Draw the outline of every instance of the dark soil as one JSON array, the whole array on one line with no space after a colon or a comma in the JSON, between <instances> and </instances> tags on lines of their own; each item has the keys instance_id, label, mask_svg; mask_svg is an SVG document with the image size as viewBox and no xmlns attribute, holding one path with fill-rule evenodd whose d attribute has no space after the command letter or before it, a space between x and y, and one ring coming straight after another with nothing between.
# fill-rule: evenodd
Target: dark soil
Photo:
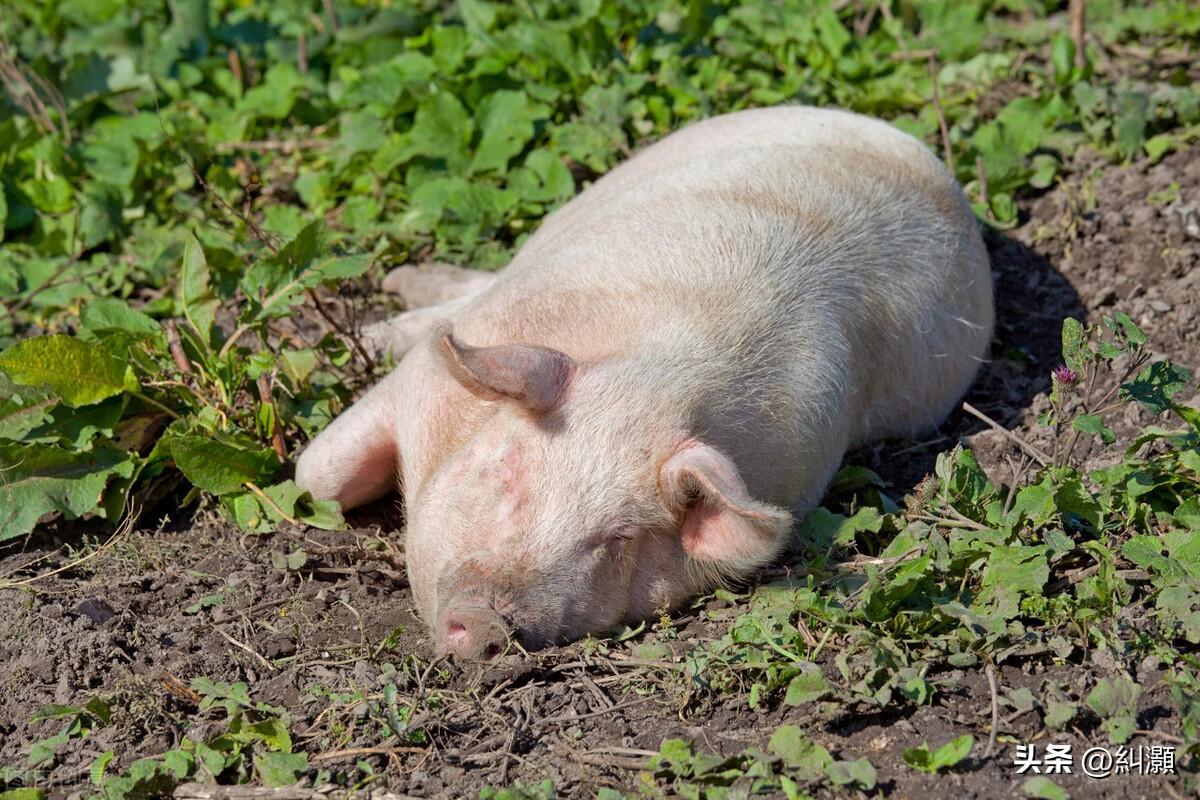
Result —
<instances>
[{"instance_id":1,"label":"dark soil","mask_svg":"<svg viewBox=\"0 0 1200 800\"><path fill-rule=\"evenodd\" d=\"M878 770L881 792L890 797L984 798L1022 795L1012 756L1016 743L1070 742L1077 756L1089 745L1108 745L1104 731L1083 726L1056 734L1012 697L1023 687L1038 696L1051 681L1080 698L1106 673L1104 664L1002 666L998 671L1001 729L993 759L972 758L944 777L925 776L902 763L904 749L972 732L980 743L987 741L993 694L978 669L938 674L940 692L934 705L879 714L864 709L770 706L751 711L744 695L695 697L669 666L632 659L625 644L586 642L476 668L433 661L429 638L414 612L403 570L401 518L391 500L354 516L352 530L333 533L293 528L267 537L244 536L207 510L179 512L162 527L125 533L96 550L108 535L53 530L0 560L0 574L14 580L50 573L0 597L0 764L23 765L30 743L58 732L61 721L28 724L31 715L48 704L80 703L96 693L112 700L113 724L63 748L49 781L64 794L88 790L88 768L102 751L116 751L110 772L175 746L190 727L208 725L185 686L195 677L247 682L254 699L286 708L294 738L316 767L349 769L366 758L392 791L422 797L474 796L482 786L553 779L560 796L593 796L600 786L631 790L649 751L657 751L664 737L683 737L710 752L729 754L760 746L781 723L797 723L840 759L868 757ZM1082 155L1065 184L1025 204L1020 228L990 239L999 308L994 355L967 401L1042 451L1053 446L1034 418L1046 407L1050 371L1058 362L1060 321L1066 314L1094 320L1113 310L1125 310L1150 333L1155 350L1188 367L1200 367L1200 239L1188 237L1175 212L1182 202L1200 201L1200 150L1151 166L1109 167ZM930 471L936 454L963 440L996 480L1009 483L1022 468L1021 450L1009 438L960 412L929 443L890 442L851 455L889 480L897 500ZM1145 665L1138 727L1155 733L1134 738L1133 745L1170 743L1179 725L1155 664ZM1179 796L1176 782L1134 775L1095 781L1077 774L1053 777L1075 797ZM377 708L388 684L430 735L428 745L365 753L389 736ZM730 609L712 601L674 620L678 650L724 634ZM1078 456L1093 464L1111 456L1080 446ZM301 548L307 558L291 570L283 558ZM1097 207L1087 210L1088 185L1093 186Z\"/></svg>"}]
</instances>

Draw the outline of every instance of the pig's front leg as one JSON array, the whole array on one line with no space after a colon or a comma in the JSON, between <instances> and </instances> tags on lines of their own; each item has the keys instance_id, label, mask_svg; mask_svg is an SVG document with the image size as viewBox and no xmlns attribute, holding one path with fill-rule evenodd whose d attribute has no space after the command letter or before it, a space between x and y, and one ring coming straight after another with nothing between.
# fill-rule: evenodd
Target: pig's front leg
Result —
<instances>
[{"instance_id":1,"label":"pig's front leg","mask_svg":"<svg viewBox=\"0 0 1200 800\"><path fill-rule=\"evenodd\" d=\"M295 478L297 484L318 499L335 499L346 510L383 496L395 489L401 459L397 439L397 426L404 418L404 376L398 368L387 376L344 413L340 415L305 448L297 463Z\"/></svg>"}]
</instances>

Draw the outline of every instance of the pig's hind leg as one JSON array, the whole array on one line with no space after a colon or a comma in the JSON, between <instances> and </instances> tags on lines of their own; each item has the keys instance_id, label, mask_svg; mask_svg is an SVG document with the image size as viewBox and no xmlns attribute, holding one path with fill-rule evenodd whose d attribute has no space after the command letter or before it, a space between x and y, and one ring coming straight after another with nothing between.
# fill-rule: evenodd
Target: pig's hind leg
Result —
<instances>
[{"instance_id":1,"label":"pig's hind leg","mask_svg":"<svg viewBox=\"0 0 1200 800\"><path fill-rule=\"evenodd\" d=\"M399 295L409 310L435 306L467 296L474 296L487 289L495 281L496 273L474 270L443 263L430 263L419 266L405 265L392 270L384 279L382 287L385 291Z\"/></svg>"},{"instance_id":2,"label":"pig's hind leg","mask_svg":"<svg viewBox=\"0 0 1200 800\"><path fill-rule=\"evenodd\" d=\"M491 286L496 277L496 273L482 273L444 265L435 265L439 271L410 267L402 267L392 271L384 281L384 289L401 294L410 309L386 321L364 328L364 336L377 350L398 359L440 322L449 319L478 295Z\"/></svg>"}]
</instances>

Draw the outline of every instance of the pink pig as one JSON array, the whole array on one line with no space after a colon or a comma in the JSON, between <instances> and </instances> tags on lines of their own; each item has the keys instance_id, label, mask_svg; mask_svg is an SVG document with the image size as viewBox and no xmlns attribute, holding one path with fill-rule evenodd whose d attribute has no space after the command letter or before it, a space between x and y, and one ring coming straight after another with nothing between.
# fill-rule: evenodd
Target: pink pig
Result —
<instances>
[{"instance_id":1,"label":"pink pig","mask_svg":"<svg viewBox=\"0 0 1200 800\"><path fill-rule=\"evenodd\" d=\"M467 659L491 658L514 638L530 649L648 617L770 562L787 544L794 522L817 504L848 448L882 437L917 436L939 424L967 388L987 351L993 324L991 276L979 228L954 178L923 144L883 122L842 111L783 107L726 114L691 126L638 153L546 219L505 270L495 274L467 273L438 290L445 302L398 316L377 333L401 360L397 368L313 441L298 461L297 482L320 498L335 498L347 509L384 495L400 484L407 510L407 559L414 596L441 649ZM390 280L413 283L429 277L406 268Z\"/></svg>"}]
</instances>

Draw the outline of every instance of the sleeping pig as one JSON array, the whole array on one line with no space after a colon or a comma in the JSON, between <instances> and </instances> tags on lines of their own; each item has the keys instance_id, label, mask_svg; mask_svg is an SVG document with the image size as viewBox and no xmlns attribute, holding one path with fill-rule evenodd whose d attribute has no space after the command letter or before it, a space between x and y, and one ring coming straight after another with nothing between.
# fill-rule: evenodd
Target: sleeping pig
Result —
<instances>
[{"instance_id":1,"label":"sleeping pig","mask_svg":"<svg viewBox=\"0 0 1200 800\"><path fill-rule=\"evenodd\" d=\"M847 449L881 437L914 437L937 426L968 387L988 348L993 322L991 273L977 223L953 177L923 144L883 122L843 111L784 107L735 113L694 124L643 150L546 218L505 270L445 276L431 293L440 303L403 314L374 333L399 358L398 367L314 440L298 460L297 483L351 509L400 487L407 510L407 564L416 601L440 649L466 659L491 658L515 639L530 649L652 616L769 563L787 545L794 523L817 504ZM404 268L388 280L417 287L438 277Z\"/></svg>"}]
</instances>

